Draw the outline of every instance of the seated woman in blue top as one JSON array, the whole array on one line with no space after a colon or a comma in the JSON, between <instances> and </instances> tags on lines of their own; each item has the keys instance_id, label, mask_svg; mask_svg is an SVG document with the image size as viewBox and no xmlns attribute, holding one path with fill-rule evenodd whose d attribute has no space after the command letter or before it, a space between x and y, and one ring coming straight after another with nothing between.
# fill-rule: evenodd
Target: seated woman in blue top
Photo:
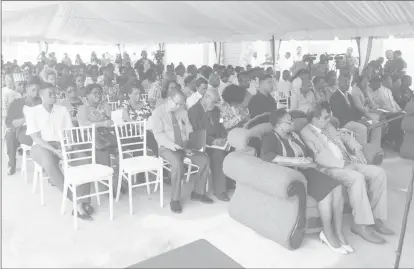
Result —
<instances>
[{"instance_id":1,"label":"seated woman in blue top","mask_svg":"<svg viewBox=\"0 0 414 269\"><path fill-rule=\"evenodd\" d=\"M323 225L323 230L319 235L322 242L326 243L331 250L343 254L351 253L354 250L348 244L347 240L342 230L343 206L342 187L340 183L334 179L318 171L315 165L310 157L309 152L304 143L294 131L294 126L291 115L284 109L279 109L271 112L270 121L274 129L273 132L264 135L262 139L261 154L261 158L266 161L287 165L291 163L293 167L297 167L298 171L304 175L307 181L307 191L310 196L316 200ZM306 166L297 164L301 160L306 163Z\"/></svg>"}]
</instances>

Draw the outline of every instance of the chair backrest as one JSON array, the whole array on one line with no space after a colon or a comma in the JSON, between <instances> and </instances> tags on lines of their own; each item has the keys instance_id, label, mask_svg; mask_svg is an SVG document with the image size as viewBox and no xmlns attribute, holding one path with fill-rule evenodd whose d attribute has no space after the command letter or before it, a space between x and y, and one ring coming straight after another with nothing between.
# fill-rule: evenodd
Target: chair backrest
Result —
<instances>
[{"instance_id":1,"label":"chair backrest","mask_svg":"<svg viewBox=\"0 0 414 269\"><path fill-rule=\"evenodd\" d=\"M114 111L118 109L120 105L119 102L120 101L116 101L114 102L108 101L109 106L110 104L111 111Z\"/></svg>"},{"instance_id":2,"label":"chair backrest","mask_svg":"<svg viewBox=\"0 0 414 269\"><path fill-rule=\"evenodd\" d=\"M115 124L115 129L118 147L119 153L120 158L123 158L124 154L127 153L142 152L144 157L147 155L146 142L146 121L136 121L134 122L126 122L119 124Z\"/></svg>"},{"instance_id":3,"label":"chair backrest","mask_svg":"<svg viewBox=\"0 0 414 269\"><path fill-rule=\"evenodd\" d=\"M142 101L143 100L148 101L148 94L141 94Z\"/></svg>"},{"instance_id":4,"label":"chair backrest","mask_svg":"<svg viewBox=\"0 0 414 269\"><path fill-rule=\"evenodd\" d=\"M114 123L114 124L118 125L122 123L123 122L122 115L122 111L121 109L117 109L119 110L111 111L111 119Z\"/></svg>"},{"instance_id":5,"label":"chair backrest","mask_svg":"<svg viewBox=\"0 0 414 269\"><path fill-rule=\"evenodd\" d=\"M84 160L90 160L91 163L96 163L95 152L95 125L90 126L77 127L66 129L60 134L61 138L60 140L62 151L64 165L64 169L67 169L71 164L73 162Z\"/></svg>"}]
</instances>

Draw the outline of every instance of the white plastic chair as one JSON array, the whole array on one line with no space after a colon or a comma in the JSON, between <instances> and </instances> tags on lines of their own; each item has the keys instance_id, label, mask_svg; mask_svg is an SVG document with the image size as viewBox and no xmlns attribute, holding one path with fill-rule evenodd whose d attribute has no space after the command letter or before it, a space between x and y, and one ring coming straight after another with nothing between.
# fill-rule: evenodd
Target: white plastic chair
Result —
<instances>
[{"instance_id":1,"label":"white plastic chair","mask_svg":"<svg viewBox=\"0 0 414 269\"><path fill-rule=\"evenodd\" d=\"M116 201L119 201L122 180L126 180L128 182L129 194L129 201L130 215L133 215L132 193L132 189L137 187L146 186L149 194L151 184L161 184L160 191L160 206L163 207L163 162L161 158L147 156L146 141L146 121L138 121L136 122L126 122L115 126L115 130L117 139L119 155L119 174ZM145 173L146 183L132 184L132 176L144 172ZM142 156L125 158L125 154L130 153L131 154L135 152L142 152ZM148 172L155 175L157 180L149 182ZM124 142L129 139L134 139L134 142ZM133 145L134 149L128 149Z\"/></svg>"},{"instance_id":2,"label":"white plastic chair","mask_svg":"<svg viewBox=\"0 0 414 269\"><path fill-rule=\"evenodd\" d=\"M29 157L28 156L28 152L32 151L31 150L31 147L27 145L23 144L21 144L20 148L21 148L23 152L22 156L21 173L24 177L25 184L26 183L28 183L27 166L29 160L33 160Z\"/></svg>"},{"instance_id":3,"label":"white plastic chair","mask_svg":"<svg viewBox=\"0 0 414 269\"><path fill-rule=\"evenodd\" d=\"M108 103L111 109L111 111L115 111L119 108L120 104L119 101L115 101L115 102L108 101Z\"/></svg>"},{"instance_id":4,"label":"white plastic chair","mask_svg":"<svg viewBox=\"0 0 414 269\"><path fill-rule=\"evenodd\" d=\"M76 230L78 228L77 221L77 202L79 199L96 196L98 204L100 206L100 195L108 194L109 198L109 207L110 219L113 220L113 199L112 182L113 170L111 167L99 164L96 164L96 159L95 152L96 148L95 139L95 125L90 126L65 129L61 135L61 143L63 159L64 185L64 189L62 199L61 213L64 214L68 189L72 191L73 209L75 213L74 216L74 225ZM95 189L95 193L91 193L80 197L77 196L76 187L88 183L94 183ZM90 160L91 163L77 166L70 166L70 163L81 160ZM98 182L108 187L108 191L99 191L99 186ZM76 157L75 153L82 153L86 155L83 157Z\"/></svg>"},{"instance_id":5,"label":"white plastic chair","mask_svg":"<svg viewBox=\"0 0 414 269\"><path fill-rule=\"evenodd\" d=\"M36 191L37 184L39 183L40 197L41 201L41 205L43 205L45 204L44 199L44 186L43 181L49 178L48 176L44 176L43 173L43 169L40 165L33 161L34 165L34 171L33 184L32 193L34 194Z\"/></svg>"},{"instance_id":6,"label":"white plastic chair","mask_svg":"<svg viewBox=\"0 0 414 269\"><path fill-rule=\"evenodd\" d=\"M123 121L122 116L122 111L121 109L117 109L119 110L111 111L111 119L114 123L116 125L122 124Z\"/></svg>"}]
</instances>

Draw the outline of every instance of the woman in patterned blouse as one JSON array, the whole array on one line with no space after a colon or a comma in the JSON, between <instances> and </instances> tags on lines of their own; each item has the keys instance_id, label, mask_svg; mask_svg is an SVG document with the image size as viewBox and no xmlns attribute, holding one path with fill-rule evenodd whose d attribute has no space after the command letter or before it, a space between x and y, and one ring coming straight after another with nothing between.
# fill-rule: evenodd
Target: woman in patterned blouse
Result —
<instances>
[{"instance_id":1,"label":"woman in patterned blouse","mask_svg":"<svg viewBox=\"0 0 414 269\"><path fill-rule=\"evenodd\" d=\"M71 82L68 86L66 90L66 98L57 103L63 106L64 106L69 110L72 120L73 126L78 127L79 126L77 118L78 111L79 107L83 105L83 102L80 97L76 95L76 87L75 83Z\"/></svg>"},{"instance_id":2,"label":"woman in patterned blouse","mask_svg":"<svg viewBox=\"0 0 414 269\"><path fill-rule=\"evenodd\" d=\"M124 122L133 121L147 121L152 114L151 108L148 102L142 99L141 96L144 92L143 86L138 83L134 83L129 89L128 94L129 99L123 101L121 105L122 111L122 117ZM147 147L158 157L158 146L153 134L151 131L147 130L146 134L147 138Z\"/></svg>"}]
</instances>

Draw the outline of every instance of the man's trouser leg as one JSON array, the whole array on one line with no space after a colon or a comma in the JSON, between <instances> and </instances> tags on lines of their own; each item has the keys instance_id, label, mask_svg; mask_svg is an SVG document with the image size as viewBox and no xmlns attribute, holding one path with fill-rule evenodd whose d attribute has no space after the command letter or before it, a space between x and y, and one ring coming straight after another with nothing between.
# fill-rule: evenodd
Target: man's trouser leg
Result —
<instances>
[{"instance_id":1,"label":"man's trouser leg","mask_svg":"<svg viewBox=\"0 0 414 269\"><path fill-rule=\"evenodd\" d=\"M367 191L371 206L373 215L375 219L379 219L383 221L387 220L387 184L386 173L384 169L378 166L372 165L354 164L356 165L352 165L353 169L364 175L367 187Z\"/></svg>"},{"instance_id":2,"label":"man's trouser leg","mask_svg":"<svg viewBox=\"0 0 414 269\"><path fill-rule=\"evenodd\" d=\"M200 152L193 152L193 156L187 158L191 159L192 163L198 166L200 168L199 169L198 173L192 175L192 177L194 181L194 192L201 195L205 195L206 191L206 185L208 178L210 167L210 160L207 154Z\"/></svg>"},{"instance_id":3,"label":"man's trouser leg","mask_svg":"<svg viewBox=\"0 0 414 269\"><path fill-rule=\"evenodd\" d=\"M9 129L8 131L7 129L5 136L5 140L8 158L8 166L13 168L14 170L16 167L16 157L17 149L19 144L17 139L15 130L11 129Z\"/></svg>"},{"instance_id":4,"label":"man's trouser leg","mask_svg":"<svg viewBox=\"0 0 414 269\"><path fill-rule=\"evenodd\" d=\"M225 193L226 195L227 191L226 180L225 176L223 172L223 166L224 158L226 155L226 151L208 148L207 147L206 152L210 159L212 175L213 189L213 191L215 195L219 195Z\"/></svg>"},{"instance_id":5,"label":"man's trouser leg","mask_svg":"<svg viewBox=\"0 0 414 269\"><path fill-rule=\"evenodd\" d=\"M171 171L171 183L172 187L171 194L171 200L174 201L179 201L181 197L181 181L184 174L184 165L183 163L184 155L182 152L178 151L172 151L163 147L162 146L159 150L159 152L160 156L168 162L170 163Z\"/></svg>"},{"instance_id":6,"label":"man's trouser leg","mask_svg":"<svg viewBox=\"0 0 414 269\"><path fill-rule=\"evenodd\" d=\"M365 178L363 174L354 170L345 168L345 169L331 168L327 169L325 173L342 182L345 187L346 185L348 193L350 205L351 205L355 223L361 225L370 225L374 224L374 219L373 214L368 196L366 187Z\"/></svg>"}]
</instances>

